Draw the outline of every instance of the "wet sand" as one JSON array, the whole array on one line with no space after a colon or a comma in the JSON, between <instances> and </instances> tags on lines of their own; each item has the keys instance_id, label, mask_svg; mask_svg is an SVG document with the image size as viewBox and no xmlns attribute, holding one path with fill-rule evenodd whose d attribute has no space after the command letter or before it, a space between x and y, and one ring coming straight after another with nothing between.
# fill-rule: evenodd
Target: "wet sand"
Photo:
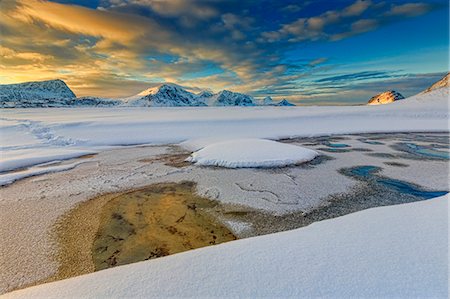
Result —
<instances>
[{"instance_id":1,"label":"wet sand","mask_svg":"<svg viewBox=\"0 0 450 299\"><path fill-rule=\"evenodd\" d=\"M61 218L55 227L58 236L59 250L58 258L59 266L58 273L46 281L53 281L100 270L115 266L151 259L188 250L235 240L236 238L226 227L220 224L211 217L209 211L213 210L218 204L213 201L198 196L194 194L195 184L190 182L155 184L135 190L125 192L106 194L81 203Z\"/></svg>"}]
</instances>

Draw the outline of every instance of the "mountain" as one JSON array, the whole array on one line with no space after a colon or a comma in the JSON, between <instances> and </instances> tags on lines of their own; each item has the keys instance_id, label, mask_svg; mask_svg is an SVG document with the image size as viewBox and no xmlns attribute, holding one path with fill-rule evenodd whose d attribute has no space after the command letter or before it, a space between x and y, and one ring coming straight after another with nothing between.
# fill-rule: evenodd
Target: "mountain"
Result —
<instances>
[{"instance_id":1,"label":"mountain","mask_svg":"<svg viewBox=\"0 0 450 299\"><path fill-rule=\"evenodd\" d=\"M265 106L295 106L295 105L289 102L285 99L277 103L273 101L273 100L270 96L266 96L260 103L260 105Z\"/></svg>"},{"instance_id":2,"label":"mountain","mask_svg":"<svg viewBox=\"0 0 450 299\"><path fill-rule=\"evenodd\" d=\"M138 94L134 96L127 98L123 99L123 105L128 106L162 107L189 106L207 106L204 102L199 101L196 95L192 93L187 91L181 87L175 84L161 84L161 85L145 90Z\"/></svg>"},{"instance_id":3,"label":"mountain","mask_svg":"<svg viewBox=\"0 0 450 299\"><path fill-rule=\"evenodd\" d=\"M273 100L270 96L265 97L262 101L261 104L261 105L266 106L270 106L275 104Z\"/></svg>"},{"instance_id":4,"label":"mountain","mask_svg":"<svg viewBox=\"0 0 450 299\"><path fill-rule=\"evenodd\" d=\"M82 106L95 107L108 107L121 105L122 101L114 99L98 98L100 97L85 96L87 97L80 97L72 99L67 100L66 102L67 106L71 106L78 107Z\"/></svg>"},{"instance_id":5,"label":"mountain","mask_svg":"<svg viewBox=\"0 0 450 299\"><path fill-rule=\"evenodd\" d=\"M57 79L55 80L29 82L16 84L8 84L0 85L0 107L55 107L66 106L67 100L76 98L75 94L69 88L64 81Z\"/></svg>"},{"instance_id":6,"label":"mountain","mask_svg":"<svg viewBox=\"0 0 450 299\"><path fill-rule=\"evenodd\" d=\"M421 93L427 93L433 90L445 87L449 87L450 85L449 83L450 79L450 73L447 73L442 79L436 82L424 91Z\"/></svg>"},{"instance_id":7,"label":"mountain","mask_svg":"<svg viewBox=\"0 0 450 299\"><path fill-rule=\"evenodd\" d=\"M212 96L213 100L211 104L213 106L255 106L254 99L250 96L245 94L224 90Z\"/></svg>"},{"instance_id":8,"label":"mountain","mask_svg":"<svg viewBox=\"0 0 450 299\"><path fill-rule=\"evenodd\" d=\"M296 105L291 103L285 99L283 99L283 100L276 104L276 106L296 106Z\"/></svg>"},{"instance_id":9,"label":"mountain","mask_svg":"<svg viewBox=\"0 0 450 299\"><path fill-rule=\"evenodd\" d=\"M255 105L252 97L244 94L229 91L225 90L215 94L207 90L203 91L198 94L194 94L175 84L163 84L158 86L148 89L134 96L123 99L123 105L128 106L143 106L164 107L187 106L253 106Z\"/></svg>"},{"instance_id":10,"label":"mountain","mask_svg":"<svg viewBox=\"0 0 450 299\"><path fill-rule=\"evenodd\" d=\"M368 105L376 105L392 103L392 102L404 99L404 97L399 93L395 91L391 90L379 94L373 97L369 100Z\"/></svg>"},{"instance_id":11,"label":"mountain","mask_svg":"<svg viewBox=\"0 0 450 299\"><path fill-rule=\"evenodd\" d=\"M0 85L0 108L23 108L46 107L81 107L79 106L94 107L130 106L141 107L168 107L191 106L254 106L258 105L273 106L295 106L286 100L276 103L270 97L266 97L263 101L256 102L252 96L241 93L225 90L215 93L208 90L204 90L197 94L188 91L178 85L170 83L162 84L145 90L132 97L120 99L107 99L103 98L86 96L77 98L67 85L61 80L57 79L48 81L30 82L16 84Z\"/></svg>"}]
</instances>

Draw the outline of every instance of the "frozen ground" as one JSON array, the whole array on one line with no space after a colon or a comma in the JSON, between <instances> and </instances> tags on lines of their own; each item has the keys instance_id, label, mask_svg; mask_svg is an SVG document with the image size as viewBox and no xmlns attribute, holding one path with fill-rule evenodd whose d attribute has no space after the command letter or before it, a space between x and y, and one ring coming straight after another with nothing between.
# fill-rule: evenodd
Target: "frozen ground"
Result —
<instances>
[{"instance_id":1,"label":"frozen ground","mask_svg":"<svg viewBox=\"0 0 450 299\"><path fill-rule=\"evenodd\" d=\"M59 298L162 297L297 297L315 298L320 297L346 298L353 297L385 297L408 298L420 297L447 298L448 294L448 197L441 197L423 202L371 209L330 220L315 223L307 227L291 231L237 241L195 250L158 259L115 268L6 294L5 298Z\"/></svg>"}]
</instances>

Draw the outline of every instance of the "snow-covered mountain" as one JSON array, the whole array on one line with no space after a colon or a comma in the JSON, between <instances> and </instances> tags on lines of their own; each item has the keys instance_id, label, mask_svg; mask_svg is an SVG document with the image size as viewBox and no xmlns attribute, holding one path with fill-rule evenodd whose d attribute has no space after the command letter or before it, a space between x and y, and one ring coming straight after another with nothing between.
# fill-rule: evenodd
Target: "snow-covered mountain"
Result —
<instances>
[{"instance_id":1,"label":"snow-covered mountain","mask_svg":"<svg viewBox=\"0 0 450 299\"><path fill-rule=\"evenodd\" d=\"M46 81L4 85L0 85L0 108L22 108L45 107L76 107L85 106L100 107L123 106L146 107L213 106L254 106L258 105L267 106L296 106L285 100L275 103L270 96L261 101L257 101L251 96L246 94L225 90L215 93L208 90L204 90L197 94L191 92L178 85L170 83L161 84L157 86L147 89L133 96L121 99L108 99L96 97L77 97L61 79Z\"/></svg>"},{"instance_id":2,"label":"snow-covered mountain","mask_svg":"<svg viewBox=\"0 0 450 299\"><path fill-rule=\"evenodd\" d=\"M225 90L215 94L207 90L203 91L198 94L194 94L175 84L163 84L158 86L148 89L134 96L123 99L123 105L128 106L143 106L164 107L187 106L255 106L254 100L251 96Z\"/></svg>"},{"instance_id":3,"label":"snow-covered mountain","mask_svg":"<svg viewBox=\"0 0 450 299\"><path fill-rule=\"evenodd\" d=\"M207 106L204 102L200 101L196 95L192 93L187 91L181 87L175 84L161 84L161 85L147 89L138 94L134 96L123 99L123 104L121 105L128 106L161 107L189 106Z\"/></svg>"},{"instance_id":4,"label":"snow-covered mountain","mask_svg":"<svg viewBox=\"0 0 450 299\"><path fill-rule=\"evenodd\" d=\"M268 96L264 98L260 103L260 105L266 106L270 106L275 104L273 100L270 96Z\"/></svg>"},{"instance_id":5,"label":"snow-covered mountain","mask_svg":"<svg viewBox=\"0 0 450 299\"><path fill-rule=\"evenodd\" d=\"M291 103L285 99L283 99L283 100L276 104L276 106L296 106L296 105Z\"/></svg>"},{"instance_id":6,"label":"snow-covered mountain","mask_svg":"<svg viewBox=\"0 0 450 299\"><path fill-rule=\"evenodd\" d=\"M391 90L384 92L377 95L373 97L369 100L368 105L373 105L388 104L393 102L396 101L404 99L404 97L398 92Z\"/></svg>"},{"instance_id":7,"label":"snow-covered mountain","mask_svg":"<svg viewBox=\"0 0 450 299\"><path fill-rule=\"evenodd\" d=\"M57 79L54 80L30 82L15 84L8 84L0 85L0 107L53 107L66 106L67 100L76 98L75 94L69 88L64 81Z\"/></svg>"},{"instance_id":8,"label":"snow-covered mountain","mask_svg":"<svg viewBox=\"0 0 450 299\"><path fill-rule=\"evenodd\" d=\"M433 90L445 87L449 87L450 85L449 83L450 79L450 73L447 73L442 79L436 82L428 88L427 89L423 91L423 93L427 93Z\"/></svg>"},{"instance_id":9,"label":"snow-covered mountain","mask_svg":"<svg viewBox=\"0 0 450 299\"><path fill-rule=\"evenodd\" d=\"M213 101L212 101L211 105L214 106L255 106L254 99L250 96L245 94L224 90L212 96Z\"/></svg>"},{"instance_id":10,"label":"snow-covered mountain","mask_svg":"<svg viewBox=\"0 0 450 299\"><path fill-rule=\"evenodd\" d=\"M277 103L273 101L273 100L270 96L266 96L261 102L260 100L260 105L265 106L296 106L296 105L291 103L285 99L284 99Z\"/></svg>"},{"instance_id":11,"label":"snow-covered mountain","mask_svg":"<svg viewBox=\"0 0 450 299\"><path fill-rule=\"evenodd\" d=\"M87 97L80 97L72 99L67 100L66 103L67 106L71 106L78 107L82 106L95 107L108 107L117 106L123 103L122 102L121 100L104 98L95 97L89 96L85 96Z\"/></svg>"}]
</instances>

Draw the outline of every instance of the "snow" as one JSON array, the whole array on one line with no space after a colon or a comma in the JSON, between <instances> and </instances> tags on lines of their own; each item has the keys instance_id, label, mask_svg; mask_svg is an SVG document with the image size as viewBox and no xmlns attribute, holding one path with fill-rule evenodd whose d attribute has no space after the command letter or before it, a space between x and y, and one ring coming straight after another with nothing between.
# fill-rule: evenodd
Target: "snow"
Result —
<instances>
[{"instance_id":1,"label":"snow","mask_svg":"<svg viewBox=\"0 0 450 299\"><path fill-rule=\"evenodd\" d=\"M61 147L41 147L43 148L16 149L12 151L8 151L2 152L2 155L0 157L0 172L3 172L18 169L35 165L54 161L58 160L62 160L74 158L79 157L85 155L96 153L96 151Z\"/></svg>"},{"instance_id":2,"label":"snow","mask_svg":"<svg viewBox=\"0 0 450 299\"><path fill-rule=\"evenodd\" d=\"M22 171L0 174L0 186L4 186L12 183L15 181L25 178L44 174L49 173L65 171L72 169L85 162L76 162L67 164L52 166L52 164L57 162L53 162L48 164L46 163L38 165L29 169L26 169Z\"/></svg>"},{"instance_id":3,"label":"snow","mask_svg":"<svg viewBox=\"0 0 450 299\"><path fill-rule=\"evenodd\" d=\"M312 160L319 154L315 151L299 146L287 144L269 140L257 139L235 139L231 140L225 141L210 144L202 149L191 154L187 161L195 163L196 165L209 166L217 166L229 168L246 168L269 167L281 167L298 164Z\"/></svg>"},{"instance_id":4,"label":"snow","mask_svg":"<svg viewBox=\"0 0 450 299\"><path fill-rule=\"evenodd\" d=\"M115 298L184 297L304 297L308 298L325 297L341 298L358 297L393 297L404 298L421 297L448 298L448 196L425 201L395 206L375 208L320 222L295 230L236 241L177 254L157 259L109 269L57 282L37 286L5 294L4 298Z\"/></svg>"},{"instance_id":5,"label":"snow","mask_svg":"<svg viewBox=\"0 0 450 299\"><path fill-rule=\"evenodd\" d=\"M173 108L143 107L34 109L1 109L0 137L2 141L1 156L1 169L8 170L55 160L73 157L96 151L99 146L133 145L140 144L175 144L190 140L207 140L211 138L222 140L250 138L276 139L293 137L372 132L448 132L448 88L442 88L388 105L372 106L361 106L329 107L325 106L311 107L177 107ZM64 157L71 150L79 153Z\"/></svg>"},{"instance_id":6,"label":"snow","mask_svg":"<svg viewBox=\"0 0 450 299\"><path fill-rule=\"evenodd\" d=\"M178 85L170 83L166 83L158 86L147 89L133 96L123 99L123 106L166 107L191 106L253 106L255 105L251 96L225 90L215 94L208 91L203 91L198 94L191 93Z\"/></svg>"}]
</instances>

